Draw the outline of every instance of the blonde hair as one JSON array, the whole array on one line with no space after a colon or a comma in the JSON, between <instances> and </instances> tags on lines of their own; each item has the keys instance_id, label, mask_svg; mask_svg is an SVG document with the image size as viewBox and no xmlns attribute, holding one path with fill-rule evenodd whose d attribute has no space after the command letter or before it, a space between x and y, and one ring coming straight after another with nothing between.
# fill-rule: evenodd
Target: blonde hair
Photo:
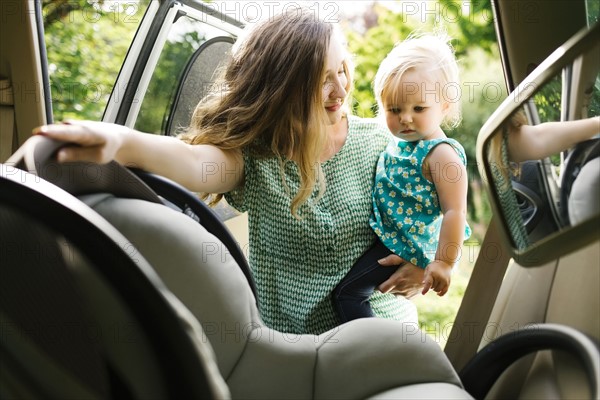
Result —
<instances>
[{"instance_id":1,"label":"blonde hair","mask_svg":"<svg viewBox=\"0 0 600 400\"><path fill-rule=\"evenodd\" d=\"M443 123L447 127L451 128L457 126L461 121L459 68L454 54L454 50L450 43L451 38L442 32L432 34L412 34L406 39L395 46L381 63L374 80L374 90L380 115L384 112L384 100L396 99L402 96L402 87L401 82L403 74L409 70L416 70L431 74L433 81L439 84L440 95L448 105L448 108ZM450 95L454 89L456 93L456 97Z\"/></svg>"},{"instance_id":2,"label":"blonde hair","mask_svg":"<svg viewBox=\"0 0 600 400\"><path fill-rule=\"evenodd\" d=\"M291 203L291 214L298 217L298 208L308 200L318 184L320 198L326 187L320 163L320 157L329 139L326 132L327 116L323 105L322 92L327 55L334 30L333 25L319 20L312 11L302 9L301 13L291 16L285 13L270 18L257 24L239 39L233 50L232 58L217 81L216 87L222 88L221 92L211 94L199 103L193 114L189 131L180 137L190 144L212 144L224 150L247 149L250 155L256 157L275 157L279 159L283 185L287 189L284 167L287 160L293 160L298 166L300 177L300 186ZM344 67L351 83L350 64L345 62ZM213 202L218 201L223 195L217 193Z\"/></svg>"},{"instance_id":3,"label":"blonde hair","mask_svg":"<svg viewBox=\"0 0 600 400\"><path fill-rule=\"evenodd\" d=\"M522 108L518 108L514 113L510 115L508 119L502 123L498 130L493 133L488 145L488 152L490 161L503 177L505 185L502 189L506 190L510 188L510 183L511 175L517 177L520 175L520 164L510 162L508 143L509 138L511 133L518 131L522 126L528 123L526 114Z\"/></svg>"}]
</instances>

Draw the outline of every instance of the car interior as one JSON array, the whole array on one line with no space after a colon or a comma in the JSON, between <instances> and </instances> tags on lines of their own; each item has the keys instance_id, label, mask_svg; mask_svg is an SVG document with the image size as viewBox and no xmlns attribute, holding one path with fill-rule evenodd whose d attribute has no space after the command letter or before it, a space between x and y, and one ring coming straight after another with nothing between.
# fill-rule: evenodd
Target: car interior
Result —
<instances>
[{"instance_id":1,"label":"car interior","mask_svg":"<svg viewBox=\"0 0 600 400\"><path fill-rule=\"evenodd\" d=\"M600 23L589 20L589 1L492 1L492 10L509 94L481 129L477 141L477 163L494 213L447 343L443 349L418 327L384 319L357 319L320 335L294 335L270 329L260 320L252 275L242 249L245 244L243 215L232 216L226 206L211 209L194 194L166 178L113 162L104 165L55 162L56 151L66 144L30 134L33 128L53 121L40 1L3 1L0 29L0 397L4 399L37 398L396 399L599 398L600 366L600 174L599 136L553 157L523 162L518 176L510 176L508 198L494 172L493 143L512 114L522 111L530 124L579 119L600 114L600 59ZM165 104L167 111L152 133L175 134L189 119L195 104L211 86L213 75L244 25L199 1L164 1L150 1L114 87L102 120L145 129L149 112L144 99L156 96L154 73L170 31L208 25L205 43L191 53ZM555 95L556 105L544 102Z\"/></svg>"}]
</instances>

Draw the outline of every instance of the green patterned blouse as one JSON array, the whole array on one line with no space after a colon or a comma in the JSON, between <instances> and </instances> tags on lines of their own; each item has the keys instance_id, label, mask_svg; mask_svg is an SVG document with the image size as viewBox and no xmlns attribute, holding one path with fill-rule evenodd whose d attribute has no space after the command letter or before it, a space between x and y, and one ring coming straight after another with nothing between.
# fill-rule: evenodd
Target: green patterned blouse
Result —
<instances>
[{"instance_id":1,"label":"green patterned blouse","mask_svg":"<svg viewBox=\"0 0 600 400\"><path fill-rule=\"evenodd\" d=\"M504 214L504 219L507 223L514 245L521 250L526 248L530 243L516 195L512 187L511 176L519 169L514 167L515 163L510 162L508 154L508 132L506 126L503 131L501 150L501 160L490 163L491 170L493 181L501 208Z\"/></svg>"},{"instance_id":2,"label":"green patterned blouse","mask_svg":"<svg viewBox=\"0 0 600 400\"><path fill-rule=\"evenodd\" d=\"M345 144L339 152L322 165L326 180L326 191L321 199L315 201L317 192L299 211L302 218L298 220L291 215L290 204L299 186L298 168L294 162L286 162L284 170L288 190L283 186L279 161L275 158L255 158L244 152L245 181L243 186L227 194L226 199L236 209L248 213L250 241L249 262L257 285L261 315L266 325L281 332L318 334L333 328L339 324L331 304L330 293L346 274L357 259L374 241L375 237L369 225L369 218L372 208L371 198L372 184L379 155L392 137L385 128L373 120L349 116L349 131ZM416 323L416 310L410 300L376 292L371 299L373 309L377 316Z\"/></svg>"}]
</instances>

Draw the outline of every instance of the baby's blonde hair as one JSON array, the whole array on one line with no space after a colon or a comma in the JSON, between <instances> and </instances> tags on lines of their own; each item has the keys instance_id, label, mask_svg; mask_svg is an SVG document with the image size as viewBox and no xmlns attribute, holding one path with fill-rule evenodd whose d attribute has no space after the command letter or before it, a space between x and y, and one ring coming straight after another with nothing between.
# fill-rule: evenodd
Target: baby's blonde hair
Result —
<instances>
[{"instance_id":1,"label":"baby's blonde hair","mask_svg":"<svg viewBox=\"0 0 600 400\"><path fill-rule=\"evenodd\" d=\"M412 34L393 48L380 65L374 81L374 90L380 114L384 112L384 100L388 101L401 96L401 86L402 75L409 70L417 70L431 75L432 81L438 83L441 97L449 105L443 123L445 127L452 128L459 124L461 119L459 70L453 48L450 43L451 39L446 33L438 32L427 34Z\"/></svg>"}]
</instances>

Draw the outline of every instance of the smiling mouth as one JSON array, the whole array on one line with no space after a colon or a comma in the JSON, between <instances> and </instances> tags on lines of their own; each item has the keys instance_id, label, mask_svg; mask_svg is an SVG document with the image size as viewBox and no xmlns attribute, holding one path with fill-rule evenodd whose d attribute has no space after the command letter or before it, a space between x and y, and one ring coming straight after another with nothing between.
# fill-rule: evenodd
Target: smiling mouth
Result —
<instances>
[{"instance_id":1,"label":"smiling mouth","mask_svg":"<svg viewBox=\"0 0 600 400\"><path fill-rule=\"evenodd\" d=\"M341 103L333 103L335 104L327 105L324 107L329 111L337 111L340 107L341 109Z\"/></svg>"}]
</instances>

